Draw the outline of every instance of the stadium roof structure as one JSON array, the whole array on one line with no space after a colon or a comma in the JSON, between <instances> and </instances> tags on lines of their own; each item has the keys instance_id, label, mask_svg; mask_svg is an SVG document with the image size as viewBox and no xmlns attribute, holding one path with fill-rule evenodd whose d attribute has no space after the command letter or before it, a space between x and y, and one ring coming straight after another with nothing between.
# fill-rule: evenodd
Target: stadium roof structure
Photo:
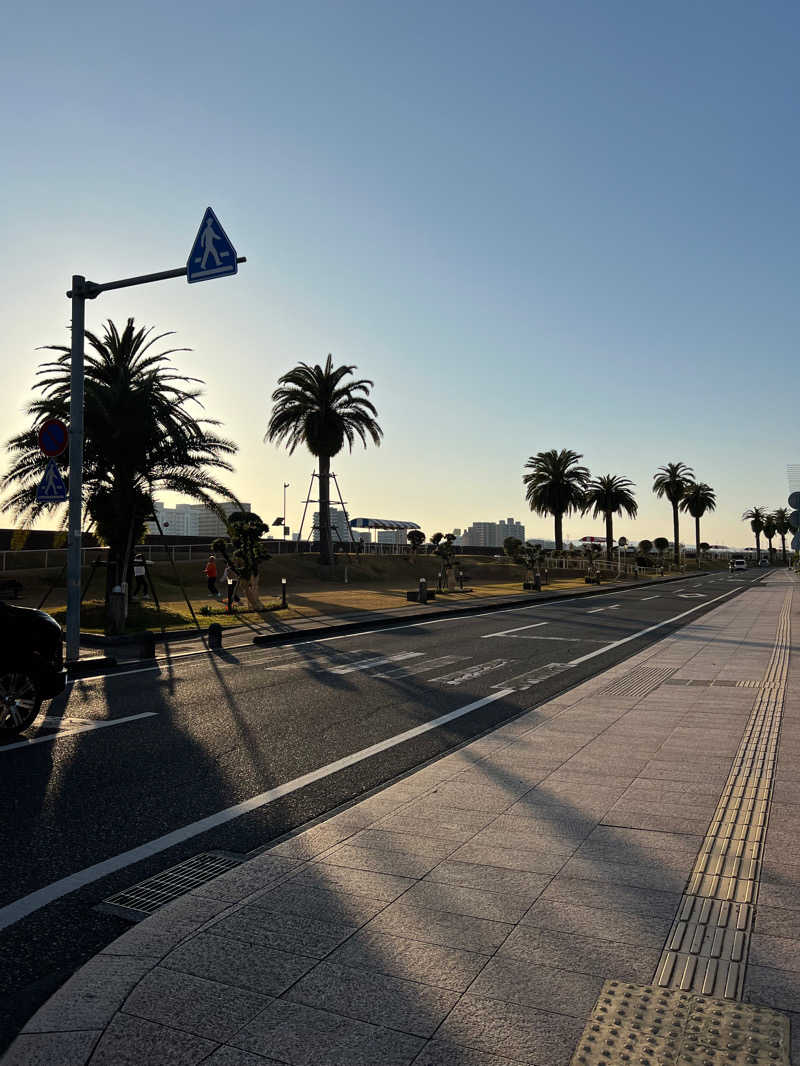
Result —
<instances>
[{"instance_id":1,"label":"stadium roof structure","mask_svg":"<svg viewBox=\"0 0 800 1066\"><path fill-rule=\"evenodd\" d=\"M351 520L350 523L351 528L358 529L396 530L400 531L405 530L420 529L419 525L413 522L375 518L359 517Z\"/></svg>"}]
</instances>

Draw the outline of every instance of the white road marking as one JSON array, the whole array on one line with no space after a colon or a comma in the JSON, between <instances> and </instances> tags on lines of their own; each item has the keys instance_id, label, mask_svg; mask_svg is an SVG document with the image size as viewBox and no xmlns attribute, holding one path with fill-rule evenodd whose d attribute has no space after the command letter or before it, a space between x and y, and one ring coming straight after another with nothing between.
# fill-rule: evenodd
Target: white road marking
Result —
<instances>
[{"instance_id":1,"label":"white road marking","mask_svg":"<svg viewBox=\"0 0 800 1066\"><path fill-rule=\"evenodd\" d=\"M414 664L389 671L383 672L379 671L372 675L373 677L391 679L404 678L440 668L468 658L468 656L449 655L440 657L421 663Z\"/></svg>"},{"instance_id":2,"label":"white road marking","mask_svg":"<svg viewBox=\"0 0 800 1066\"><path fill-rule=\"evenodd\" d=\"M604 605L603 607L600 607L589 610L588 609L586 613L592 614L594 613L598 613L603 611L607 609Z\"/></svg>"},{"instance_id":3,"label":"white road marking","mask_svg":"<svg viewBox=\"0 0 800 1066\"><path fill-rule=\"evenodd\" d=\"M471 666L455 672L430 679L431 682L442 681L448 685L456 685L468 680L472 680L502 667L515 660L501 659L489 661Z\"/></svg>"},{"instance_id":4,"label":"white road marking","mask_svg":"<svg viewBox=\"0 0 800 1066\"><path fill-rule=\"evenodd\" d=\"M640 602L644 602L646 601L655 599L661 597L658 595L653 595L651 596L643 597Z\"/></svg>"},{"instance_id":5,"label":"white road marking","mask_svg":"<svg viewBox=\"0 0 800 1066\"><path fill-rule=\"evenodd\" d=\"M471 712L510 695L514 690L509 687L499 691L404 732L386 739L253 797L63 878L0 908L0 929L6 928L49 903L128 866L166 850L193 837L211 830L364 760L448 723Z\"/></svg>"},{"instance_id":6,"label":"white road marking","mask_svg":"<svg viewBox=\"0 0 800 1066\"><path fill-rule=\"evenodd\" d=\"M51 742L86 732L93 731L155 716L157 712L144 712L114 719L93 721L58 731L45 736L39 736L0 746L0 754L14 749L25 748L38 744Z\"/></svg>"},{"instance_id":7,"label":"white road marking","mask_svg":"<svg viewBox=\"0 0 800 1066\"><path fill-rule=\"evenodd\" d=\"M532 624L502 631L482 635L482 639L486 639L491 637L504 636L532 628L543 626L549 624L548 622L538 622Z\"/></svg>"},{"instance_id":8,"label":"white road marking","mask_svg":"<svg viewBox=\"0 0 800 1066\"><path fill-rule=\"evenodd\" d=\"M332 668L325 668L325 672L341 675L347 674L352 672L365 671L377 666L381 666L423 656L423 652L409 652L398 653L388 656L381 656Z\"/></svg>"}]
</instances>

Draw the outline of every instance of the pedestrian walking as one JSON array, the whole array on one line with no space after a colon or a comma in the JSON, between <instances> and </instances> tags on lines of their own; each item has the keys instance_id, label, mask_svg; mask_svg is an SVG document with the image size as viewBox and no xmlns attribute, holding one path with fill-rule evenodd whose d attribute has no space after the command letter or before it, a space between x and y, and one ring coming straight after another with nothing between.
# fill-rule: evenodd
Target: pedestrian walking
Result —
<instances>
[{"instance_id":1,"label":"pedestrian walking","mask_svg":"<svg viewBox=\"0 0 800 1066\"><path fill-rule=\"evenodd\" d=\"M204 570L204 573L207 578L207 583L209 594L219 599L221 594L219 592L216 584L218 573L215 556L212 553L209 558Z\"/></svg>"},{"instance_id":2,"label":"pedestrian walking","mask_svg":"<svg viewBox=\"0 0 800 1066\"><path fill-rule=\"evenodd\" d=\"M137 597L141 594L143 598L148 598L148 588L145 563L144 558L140 553L134 556L133 567L135 582L133 593L133 597Z\"/></svg>"},{"instance_id":3,"label":"pedestrian walking","mask_svg":"<svg viewBox=\"0 0 800 1066\"><path fill-rule=\"evenodd\" d=\"M238 573L229 562L227 563L224 571L223 578L227 586L227 612L231 613L233 601L239 602L239 598L237 594L237 588L239 577Z\"/></svg>"}]
</instances>

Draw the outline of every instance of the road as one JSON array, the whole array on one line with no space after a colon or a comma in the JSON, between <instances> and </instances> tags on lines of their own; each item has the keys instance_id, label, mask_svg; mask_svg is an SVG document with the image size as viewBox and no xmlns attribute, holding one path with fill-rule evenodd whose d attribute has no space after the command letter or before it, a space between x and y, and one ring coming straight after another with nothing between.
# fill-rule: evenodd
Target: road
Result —
<instances>
[{"instance_id":1,"label":"road","mask_svg":"<svg viewBox=\"0 0 800 1066\"><path fill-rule=\"evenodd\" d=\"M720 574L585 598L509 608L270 648L249 647L181 658L76 682L49 707L46 725L32 738L0 747L0 799L7 814L0 827L4 857L0 885L0 1049L5 1047L37 1006L85 960L130 926L126 920L94 909L101 900L201 851L220 849L244 854L569 688L633 654L760 579L752 571L743 575ZM253 800L246 814L235 807Z\"/></svg>"}]
</instances>

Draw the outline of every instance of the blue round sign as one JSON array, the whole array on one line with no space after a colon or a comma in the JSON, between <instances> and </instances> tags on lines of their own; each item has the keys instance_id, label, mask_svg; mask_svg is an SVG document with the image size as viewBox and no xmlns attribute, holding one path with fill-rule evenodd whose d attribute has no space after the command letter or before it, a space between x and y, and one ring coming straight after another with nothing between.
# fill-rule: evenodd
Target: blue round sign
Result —
<instances>
[{"instance_id":1,"label":"blue round sign","mask_svg":"<svg viewBox=\"0 0 800 1066\"><path fill-rule=\"evenodd\" d=\"M67 427L60 419L50 418L43 423L38 432L38 438L40 449L47 457L55 457L63 453L67 446L69 437Z\"/></svg>"}]
</instances>

